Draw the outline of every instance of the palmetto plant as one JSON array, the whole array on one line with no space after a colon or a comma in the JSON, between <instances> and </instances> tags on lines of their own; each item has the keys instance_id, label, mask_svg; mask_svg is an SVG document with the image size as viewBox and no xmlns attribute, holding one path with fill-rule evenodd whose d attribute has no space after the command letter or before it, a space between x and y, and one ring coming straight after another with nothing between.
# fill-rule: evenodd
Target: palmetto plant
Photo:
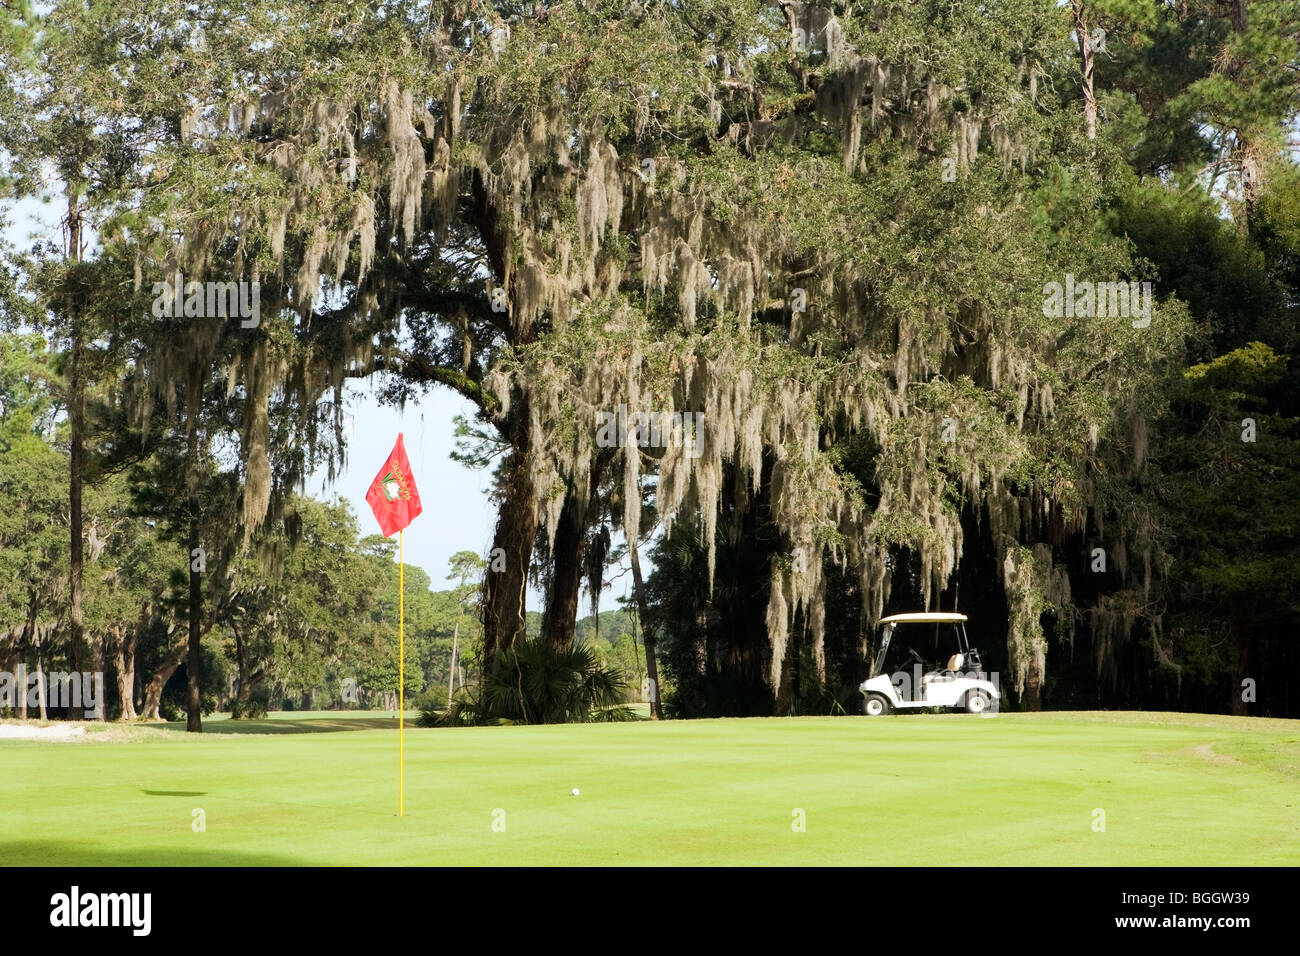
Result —
<instances>
[{"instance_id":1,"label":"palmetto plant","mask_svg":"<svg viewBox=\"0 0 1300 956\"><path fill-rule=\"evenodd\" d=\"M445 713L426 712L421 719L423 725L518 723L534 724L633 720L635 713L621 702L628 683L619 669L604 666L592 648L585 647L556 649L543 640L526 640L520 642L502 655L497 673L487 676L477 694L467 694L451 704Z\"/></svg>"}]
</instances>

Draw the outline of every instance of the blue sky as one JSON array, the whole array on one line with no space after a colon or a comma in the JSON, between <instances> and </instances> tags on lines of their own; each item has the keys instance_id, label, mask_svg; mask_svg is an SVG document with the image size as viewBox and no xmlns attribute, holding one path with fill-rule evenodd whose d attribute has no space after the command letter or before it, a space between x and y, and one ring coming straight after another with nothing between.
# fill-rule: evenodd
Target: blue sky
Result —
<instances>
[{"instance_id":1,"label":"blue sky","mask_svg":"<svg viewBox=\"0 0 1300 956\"><path fill-rule=\"evenodd\" d=\"M365 498L365 493L392 449L399 433L405 434L405 443L424 511L407 529L405 543L407 563L422 566L429 574L435 588L443 588L452 554L466 549L484 555L489 551L496 517L486 497L491 473L472 471L448 457L454 446L453 419L456 414L472 415L474 407L446 389L436 389L403 410L380 405L364 387L353 390L343 429L348 444L346 465L331 487L324 469L309 478L305 491L314 497L327 498L336 494L349 502L357 514L362 535L381 533ZM530 603L537 607L535 595Z\"/></svg>"}]
</instances>

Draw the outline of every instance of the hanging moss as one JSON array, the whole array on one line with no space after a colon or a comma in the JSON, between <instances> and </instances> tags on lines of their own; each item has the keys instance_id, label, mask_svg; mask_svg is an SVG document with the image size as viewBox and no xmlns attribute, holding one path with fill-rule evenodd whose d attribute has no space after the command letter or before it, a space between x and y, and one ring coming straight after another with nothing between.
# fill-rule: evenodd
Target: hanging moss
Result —
<instances>
[{"instance_id":1,"label":"hanging moss","mask_svg":"<svg viewBox=\"0 0 1300 956\"><path fill-rule=\"evenodd\" d=\"M806 620L819 677L824 671L824 559L855 570L865 617L879 617L891 590L889 554L904 547L920 555L922 602L932 607L963 557L962 508L987 509L1012 613L1008 642L1018 687L1045 667L1044 607L1070 608L1069 584L1040 539L1049 514L1080 530L1103 495L1089 466L1111 435L1126 434L1140 471L1146 446L1139 349L1124 325L1054 327L1036 313L1035 289L1071 264L1069 242L1049 251L1020 194L1038 187L1045 59L988 28L978 67L999 73L976 92L961 68L893 42L877 21L892 11L834 12L814 4L787 3L775 28L766 7L742 4L729 37L709 49L671 7L624 26L639 43L607 44L596 14L572 4L512 22L493 48L470 5L453 4L424 28L340 64L336 83L274 81L229 93L226 136L182 137L193 170L245 169L245 185L216 210L181 222L179 248L153 253L197 277L218 263L268 280L269 314L294 326L286 338L196 327L148 363L161 382L185 376L195 396L212 367L244 396L245 526L274 514L275 475L294 475L268 448L269 410L277 400L298 408L304 445L315 448L319 399L335 396L334 440L341 445L340 385L388 356L413 291L434 299L445 290L407 288L423 256L450 263L455 306L430 306L456 338L461 374L481 374L497 422L527 414L527 472L541 526L552 542L567 493L588 500L599 413L626 410L702 414L698 447L621 447L625 533L640 532L642 481L652 481L662 522L698 517L713 574L724 474L736 471L740 508L762 492L785 545L805 558L773 564L767 613L772 685L778 688L792 621ZM834 447L857 436L877 448L871 495L839 468ZM1089 379L1090 349L1069 339L1104 335L1119 371ZM483 316L466 304L484 285L505 292L507 311ZM951 158L969 184L943 184L937 162ZM1141 546L1146 589L1154 566L1149 535ZM788 48L796 33L811 40L803 57ZM147 419L154 397L141 393L138 408ZM1140 523L1119 534L1143 541ZM1120 539L1115 565L1129 573Z\"/></svg>"}]
</instances>

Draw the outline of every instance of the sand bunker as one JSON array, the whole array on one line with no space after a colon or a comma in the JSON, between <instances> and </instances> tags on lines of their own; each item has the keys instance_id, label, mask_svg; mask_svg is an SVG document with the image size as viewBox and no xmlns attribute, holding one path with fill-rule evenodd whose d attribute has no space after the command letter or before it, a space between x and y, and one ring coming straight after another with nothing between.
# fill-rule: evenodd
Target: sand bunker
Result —
<instances>
[{"instance_id":1,"label":"sand bunker","mask_svg":"<svg viewBox=\"0 0 1300 956\"><path fill-rule=\"evenodd\" d=\"M0 739L31 739L64 740L85 736L86 731L85 727L72 725L54 725L45 727L23 724L0 724Z\"/></svg>"}]
</instances>

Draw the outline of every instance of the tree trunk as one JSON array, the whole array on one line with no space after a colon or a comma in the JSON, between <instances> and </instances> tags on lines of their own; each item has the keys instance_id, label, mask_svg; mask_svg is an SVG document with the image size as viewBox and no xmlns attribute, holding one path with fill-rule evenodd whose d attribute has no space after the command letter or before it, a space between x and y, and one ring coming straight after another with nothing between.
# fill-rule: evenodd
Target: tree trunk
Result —
<instances>
[{"instance_id":1,"label":"tree trunk","mask_svg":"<svg viewBox=\"0 0 1300 956\"><path fill-rule=\"evenodd\" d=\"M500 508L485 580L483 608L483 671L496 673L501 653L526 634L525 599L527 575L538 522L534 488L529 467L532 450L529 401L525 394L514 395L510 412L498 426L511 451L504 465ZM492 274L512 291L511 301L521 301L507 229L501 221L501 212L492 201L479 173L472 178L472 220L482 240ZM512 314L502 321L501 330L511 345L524 346L535 339L531 315Z\"/></svg>"},{"instance_id":2,"label":"tree trunk","mask_svg":"<svg viewBox=\"0 0 1300 956\"><path fill-rule=\"evenodd\" d=\"M1265 132L1257 128L1240 128L1234 130L1235 144L1232 157L1240 172L1242 198L1246 207L1245 215L1237 223L1239 230L1244 233L1248 232L1255 219L1255 210L1263 189L1262 143L1265 139ZM1233 32L1239 36L1245 33L1247 28L1247 0L1231 0L1229 17ZM1249 65L1249 59L1239 57L1230 59L1222 68L1236 87L1243 86L1243 75Z\"/></svg>"},{"instance_id":3,"label":"tree trunk","mask_svg":"<svg viewBox=\"0 0 1300 956\"><path fill-rule=\"evenodd\" d=\"M119 626L114 628L113 654L119 706L118 719L124 721L133 720L137 717L134 703L134 690L135 656L138 633L132 628Z\"/></svg>"},{"instance_id":4,"label":"tree trunk","mask_svg":"<svg viewBox=\"0 0 1300 956\"><path fill-rule=\"evenodd\" d=\"M146 601L142 606L135 629L125 629L123 636L124 643L123 652L125 676L119 676L119 681L125 684L128 694L123 700L122 707L125 714L129 707L130 719L138 718L142 704L136 679L139 642L142 635L146 633L154 617L154 605L152 601Z\"/></svg>"},{"instance_id":5,"label":"tree trunk","mask_svg":"<svg viewBox=\"0 0 1300 956\"><path fill-rule=\"evenodd\" d=\"M651 718L655 720L663 719L660 688L655 651L656 641L641 571L637 541L633 537L628 540L628 550L633 576L633 582L646 658L646 667L650 690Z\"/></svg>"},{"instance_id":6,"label":"tree trunk","mask_svg":"<svg viewBox=\"0 0 1300 956\"><path fill-rule=\"evenodd\" d=\"M237 672L237 686L235 698L236 706L232 709L236 719L246 715L246 709L251 697L251 676L249 672L248 654L246 645L243 640L241 631L232 623L230 627L235 639L235 645Z\"/></svg>"},{"instance_id":7,"label":"tree trunk","mask_svg":"<svg viewBox=\"0 0 1300 956\"><path fill-rule=\"evenodd\" d=\"M538 521L533 483L529 474L528 458L530 451L528 428L528 412L526 404L512 411L511 442L512 450L505 467L502 498L487 569L483 617L484 635L484 667L489 671L495 671L501 654L524 636L526 628L525 605L526 579Z\"/></svg>"},{"instance_id":8,"label":"tree trunk","mask_svg":"<svg viewBox=\"0 0 1300 956\"><path fill-rule=\"evenodd\" d=\"M102 634L96 634L91 639L89 648L92 673L96 675L103 675L105 668L105 642ZM97 702L97 714L91 719L102 721L107 720L107 702L102 699Z\"/></svg>"},{"instance_id":9,"label":"tree trunk","mask_svg":"<svg viewBox=\"0 0 1300 956\"><path fill-rule=\"evenodd\" d=\"M70 370L69 421L70 427L70 479L69 500L70 508L69 531L70 537L69 578L70 597L69 614L69 662L71 671L79 672L83 669L84 655L83 570L83 529L82 476L83 464L82 447L84 427L84 400L79 372L81 344L79 340L74 341ZM82 719L83 707L69 707L68 714L70 719Z\"/></svg>"},{"instance_id":10,"label":"tree trunk","mask_svg":"<svg viewBox=\"0 0 1300 956\"><path fill-rule=\"evenodd\" d=\"M195 557L201 546L199 538L199 501L195 492L197 461L198 427L197 419L202 389L198 394L190 397L187 428L187 449L189 470L189 524L188 545L190 563L189 574L187 685L187 732L202 732L200 689L201 623L202 599L200 572L196 568Z\"/></svg>"},{"instance_id":11,"label":"tree trunk","mask_svg":"<svg viewBox=\"0 0 1300 956\"><path fill-rule=\"evenodd\" d=\"M161 697L166 684L185 657L188 646L186 641L181 640L174 645L151 678L145 689L142 717L147 720L160 720L160 709Z\"/></svg>"},{"instance_id":12,"label":"tree trunk","mask_svg":"<svg viewBox=\"0 0 1300 956\"><path fill-rule=\"evenodd\" d=\"M247 642L243 640L241 632L232 627L236 638L237 683L236 700L238 706L233 710L241 717L247 717L253 689L263 680L266 674L265 667L253 673ZM303 696L307 700L313 700L313 691L309 691ZM313 709L304 704L301 709Z\"/></svg>"},{"instance_id":13,"label":"tree trunk","mask_svg":"<svg viewBox=\"0 0 1300 956\"><path fill-rule=\"evenodd\" d=\"M543 640L556 649L572 648L575 638L577 613L582 580L585 528L579 518L579 507L574 487L569 488L560 517L551 551L552 573L541 629Z\"/></svg>"},{"instance_id":14,"label":"tree trunk","mask_svg":"<svg viewBox=\"0 0 1300 956\"><path fill-rule=\"evenodd\" d=\"M572 647L575 640L579 601L584 574L588 532L592 525L592 517L599 514L599 489L604 469L612 456L599 455L592 459L586 500L579 499L575 485L569 486L551 551L553 572L542 624L542 634L553 647L562 649Z\"/></svg>"},{"instance_id":15,"label":"tree trunk","mask_svg":"<svg viewBox=\"0 0 1300 956\"><path fill-rule=\"evenodd\" d=\"M1096 139L1097 125L1097 105L1095 97L1093 77L1095 62L1095 52L1092 48L1084 0L1071 0L1071 5L1078 48L1081 56L1081 83L1087 139L1092 140Z\"/></svg>"},{"instance_id":16,"label":"tree trunk","mask_svg":"<svg viewBox=\"0 0 1300 956\"><path fill-rule=\"evenodd\" d=\"M1043 670L1036 655L1030 662L1026 676L1024 698L1025 707L1027 711L1038 712L1042 710L1042 694Z\"/></svg>"},{"instance_id":17,"label":"tree trunk","mask_svg":"<svg viewBox=\"0 0 1300 956\"><path fill-rule=\"evenodd\" d=\"M38 625L35 631L34 645L36 672L36 686L38 706L39 720L44 721L48 720L47 701L43 671L43 663L42 634L41 629Z\"/></svg>"},{"instance_id":18,"label":"tree trunk","mask_svg":"<svg viewBox=\"0 0 1300 956\"><path fill-rule=\"evenodd\" d=\"M796 622L792 620L787 639L780 683L775 696L774 716L788 716L792 713L794 700L798 697L801 677L800 673L799 630L796 626Z\"/></svg>"},{"instance_id":19,"label":"tree trunk","mask_svg":"<svg viewBox=\"0 0 1300 956\"><path fill-rule=\"evenodd\" d=\"M38 612L37 593L34 588L29 590L28 610L23 637L20 643L20 648L39 646L39 638L37 631L36 617ZM27 696L26 675L21 686L18 690L19 701L18 706L18 715L20 719L27 720ZM16 673L15 668L10 671Z\"/></svg>"},{"instance_id":20,"label":"tree trunk","mask_svg":"<svg viewBox=\"0 0 1300 956\"><path fill-rule=\"evenodd\" d=\"M69 624L70 636L69 655L70 671L79 672L83 669L84 616L83 611L83 501L82 488L84 425L83 336L79 315L79 305L70 302L72 342L69 365L68 410L70 431L69 496L69 585L70 591ZM81 213L71 186L68 197L69 257L75 262L80 262L81 242ZM68 709L69 719L83 718L83 707L75 706Z\"/></svg>"},{"instance_id":21,"label":"tree trunk","mask_svg":"<svg viewBox=\"0 0 1300 956\"><path fill-rule=\"evenodd\" d=\"M1245 32L1247 21L1247 12L1248 0L1232 0L1230 15L1230 19L1235 32L1240 33Z\"/></svg>"},{"instance_id":22,"label":"tree trunk","mask_svg":"<svg viewBox=\"0 0 1300 956\"><path fill-rule=\"evenodd\" d=\"M453 698L456 675L458 652L458 638L460 621L458 616L453 635L453 646L451 654L447 700L449 705Z\"/></svg>"},{"instance_id":23,"label":"tree trunk","mask_svg":"<svg viewBox=\"0 0 1300 956\"><path fill-rule=\"evenodd\" d=\"M20 686L18 682L18 673L21 660L21 649L25 630L23 626L17 625L10 629L8 649L4 659L5 669L11 676L14 688L14 698L10 701L0 702L0 712L7 716L20 710L22 706L20 699L25 699L25 687Z\"/></svg>"}]
</instances>

